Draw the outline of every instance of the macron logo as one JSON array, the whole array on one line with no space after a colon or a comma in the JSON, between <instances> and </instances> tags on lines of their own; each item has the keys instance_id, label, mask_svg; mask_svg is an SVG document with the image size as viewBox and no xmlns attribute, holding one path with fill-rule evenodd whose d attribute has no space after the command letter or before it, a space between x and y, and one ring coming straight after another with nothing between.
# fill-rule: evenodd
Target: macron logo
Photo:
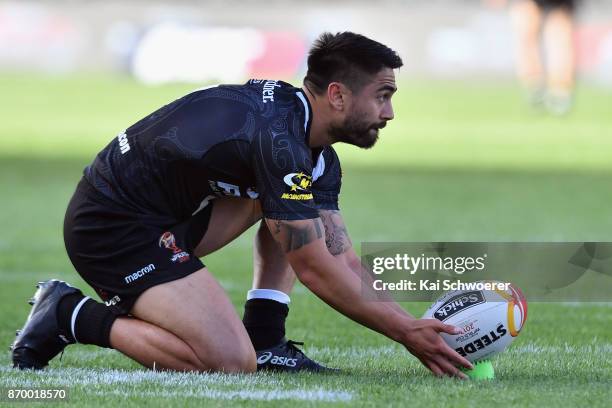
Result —
<instances>
[{"instance_id":1,"label":"macron logo","mask_svg":"<svg viewBox=\"0 0 612 408\"><path fill-rule=\"evenodd\" d=\"M262 97L263 104L264 103L268 103L266 102L270 101L274 102L274 94L275 88L282 86L281 85L277 83L279 82L276 80L266 80L263 86Z\"/></svg>"},{"instance_id":2,"label":"macron logo","mask_svg":"<svg viewBox=\"0 0 612 408\"><path fill-rule=\"evenodd\" d=\"M127 136L125 131L122 131L117 137L119 143L121 154L125 154L126 153L130 150L130 146L128 142Z\"/></svg>"},{"instance_id":3,"label":"macron logo","mask_svg":"<svg viewBox=\"0 0 612 408\"><path fill-rule=\"evenodd\" d=\"M155 270L155 266L154 264L150 264L131 274L124 277L125 282L128 284L134 281Z\"/></svg>"}]
</instances>

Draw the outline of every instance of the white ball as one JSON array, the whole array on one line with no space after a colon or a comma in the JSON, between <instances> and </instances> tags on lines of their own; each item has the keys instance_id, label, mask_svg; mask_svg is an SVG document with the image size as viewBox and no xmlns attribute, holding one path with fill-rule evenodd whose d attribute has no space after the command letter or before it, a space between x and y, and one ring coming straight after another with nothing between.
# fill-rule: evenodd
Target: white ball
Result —
<instances>
[{"instance_id":1,"label":"white ball","mask_svg":"<svg viewBox=\"0 0 612 408\"><path fill-rule=\"evenodd\" d=\"M519 334L525 323L527 316L527 301L518 287L510 284L507 290L466 290L450 291L441 296L425 313L423 318L433 318L458 327L463 331L460 335L440 334L449 346L471 362L490 358L506 349Z\"/></svg>"}]
</instances>

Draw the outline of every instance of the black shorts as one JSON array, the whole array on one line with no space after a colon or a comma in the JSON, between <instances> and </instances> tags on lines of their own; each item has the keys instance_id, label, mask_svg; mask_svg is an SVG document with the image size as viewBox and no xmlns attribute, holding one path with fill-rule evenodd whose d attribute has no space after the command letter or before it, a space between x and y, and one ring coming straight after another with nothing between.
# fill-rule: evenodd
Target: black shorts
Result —
<instances>
[{"instance_id":1,"label":"black shorts","mask_svg":"<svg viewBox=\"0 0 612 408\"><path fill-rule=\"evenodd\" d=\"M64 223L64 239L67 252L72 263L79 274L117 314L128 314L139 296L146 290L156 285L182 278L204 267L203 263L194 255L194 250L207 230L212 208L212 201L192 217L184 221L180 222L169 217L135 213L111 200L93 188L85 179L81 179L68 207Z\"/></svg>"},{"instance_id":2,"label":"black shorts","mask_svg":"<svg viewBox=\"0 0 612 408\"><path fill-rule=\"evenodd\" d=\"M548 10L558 8L566 8L570 10L574 10L576 1L574 0L534 0L542 9Z\"/></svg>"}]
</instances>

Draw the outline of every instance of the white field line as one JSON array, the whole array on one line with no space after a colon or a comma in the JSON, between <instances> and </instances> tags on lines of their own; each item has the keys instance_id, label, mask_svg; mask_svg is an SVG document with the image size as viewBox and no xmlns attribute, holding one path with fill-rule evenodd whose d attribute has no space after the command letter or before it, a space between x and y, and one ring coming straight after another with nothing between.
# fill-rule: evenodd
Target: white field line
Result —
<instances>
[{"instance_id":1,"label":"white field line","mask_svg":"<svg viewBox=\"0 0 612 408\"><path fill-rule=\"evenodd\" d=\"M595 307L593 306L602 307L612 307L612 302L561 302L560 304L563 306L570 307L574 307L578 308L583 307Z\"/></svg>"},{"instance_id":2,"label":"white field line","mask_svg":"<svg viewBox=\"0 0 612 408\"><path fill-rule=\"evenodd\" d=\"M0 367L0 387L33 387L50 386L63 387L86 386L91 394L103 396L112 395L126 396L125 387L129 387L129 394L145 397L181 398L186 397L226 400L260 400L264 401L283 400L341 402L351 401L354 397L354 393L344 390L326 389L321 387L305 388L296 388L284 382L282 378L258 375L203 374L158 372L142 370L129 371L123 370L72 368L54 368L39 372L21 373L15 377L15 371L9 367ZM100 389L101 386L111 386L116 389L111 391ZM151 387L157 389L154 391L136 389Z\"/></svg>"},{"instance_id":3,"label":"white field line","mask_svg":"<svg viewBox=\"0 0 612 408\"><path fill-rule=\"evenodd\" d=\"M545 353L589 353L587 354L597 353L612 354L612 343L593 344L579 345L581 346L567 344L563 345L550 346L532 343L528 343L517 347L510 346L509 350L513 353L538 353L536 354Z\"/></svg>"},{"instance_id":4,"label":"white field line","mask_svg":"<svg viewBox=\"0 0 612 408\"><path fill-rule=\"evenodd\" d=\"M333 402L347 402L357 399L353 392L340 389L328 389L321 387L294 387L287 377L260 375L232 375L215 373L207 374L159 372L147 370L127 370L96 368L57 367L38 372L18 373L8 366L0 367L0 387L41 387L50 386L70 388L76 386L87 387L89 393L102 396L113 395L123 396L127 393L147 398L197 398L202 399L272 401L279 400ZM595 338L593 343L580 345L551 345L528 343L508 349L511 354L536 354L540 356L583 353L605 359L612 355L612 343L597 343ZM336 358L356 361L374 357L394 358L406 352L399 346L390 345L382 347L318 348L312 347L307 351L313 355L331 354ZM79 356L104 356L115 352L108 350L76 349L72 352ZM107 390L109 386L114 390Z\"/></svg>"},{"instance_id":5,"label":"white field line","mask_svg":"<svg viewBox=\"0 0 612 408\"><path fill-rule=\"evenodd\" d=\"M131 391L130 395L149 398L195 398L225 400L248 400L267 401L284 400L330 402L350 402L353 398L353 394L345 391L332 391L319 388L311 389L275 390L247 390L233 391L215 390L207 389L195 391L190 390L184 391L168 391L164 390L158 391ZM125 393L119 390L114 390L109 392L103 391L95 391L93 394L106 397L110 394L124 397Z\"/></svg>"},{"instance_id":6,"label":"white field line","mask_svg":"<svg viewBox=\"0 0 612 408\"><path fill-rule=\"evenodd\" d=\"M398 345L386 345L388 346L339 348L329 347L306 347L305 352L313 357L324 357L333 356L334 359L347 361L376 358L395 358L399 356L409 356L404 348ZM540 343L529 343L513 346L507 350L512 353L612 353L612 343L598 343L596 338L589 343L580 345L547 345ZM81 348L77 346L72 346L66 349L64 358L68 358L84 363L88 363L98 358L113 357L125 358L115 350L99 348ZM155 381L159 376L170 375L173 379L178 375L193 375L177 373L172 374L142 370L144 371L125 371L131 376L131 381ZM98 371L102 370L96 380L109 384L114 382L116 378L123 378L122 370L106 370L99 366ZM60 372L82 370L82 372L78 372L78 377L84 379L91 373L90 369L70 367L63 368L61 362L54 360L52 369L46 370L46 372L56 371ZM198 382L208 382L222 384L225 380L222 374L197 375ZM227 384L234 384L237 377L229 377ZM270 379L262 379L260 384L269 384ZM6 367L0 367L0 374L10 369ZM168 380L175 384L174 380ZM115 376L115 372L120 373Z\"/></svg>"},{"instance_id":7,"label":"white field line","mask_svg":"<svg viewBox=\"0 0 612 408\"><path fill-rule=\"evenodd\" d=\"M204 385L249 388L283 387L285 383L284 377L272 377L264 375L232 375L217 373L204 374L190 373L163 372L141 369L133 370L111 369L100 367L61 367L61 363L54 361L54 367L41 371L17 374L10 366L0 366L0 386L21 385L47 383L57 385L105 385L150 383L171 387L200 387ZM307 347L306 352L313 357L332 356L338 360L348 360L357 361L370 358L396 358L402 355L408 356L407 352L399 345L387 345L389 346L340 348L324 347ZM588 343L577 345L564 344L550 345L539 343L527 343L509 347L508 352L514 354L528 353L533 354L575 354L579 353L596 354L612 354L612 343L600 342L595 338ZM66 349L66 354L86 363L98 357L112 356L117 351L104 349L81 349L73 347Z\"/></svg>"},{"instance_id":8,"label":"white field line","mask_svg":"<svg viewBox=\"0 0 612 408\"><path fill-rule=\"evenodd\" d=\"M79 385L106 385L151 383L175 387L192 387L201 386L206 384L220 386L242 386L247 387L271 385L282 385L282 383L274 378L263 376L243 376L214 373L208 374L168 372L158 372L144 369L131 371L125 370L97 368L77 368L73 367L59 368L52 368L41 371L30 372L25 376L14 376L15 371L9 366L0 367L0 379L5 382L20 384L24 381L31 381L36 384L41 382L55 384L62 386Z\"/></svg>"},{"instance_id":9,"label":"white field line","mask_svg":"<svg viewBox=\"0 0 612 408\"><path fill-rule=\"evenodd\" d=\"M361 348L349 348L341 349L326 347L319 348L317 347L309 347L305 350L307 354L318 355L333 355L334 357L343 359L348 358L381 357L392 357L399 354L408 353L399 345L397 346L369 347ZM538 353L577 353L584 352L591 353L595 352L602 353L612 353L612 343L598 343L578 345L545 345L532 343L528 343L520 346L510 346L509 350L513 352Z\"/></svg>"},{"instance_id":10,"label":"white field line","mask_svg":"<svg viewBox=\"0 0 612 408\"><path fill-rule=\"evenodd\" d=\"M304 350L308 355L316 356L317 355L332 355L336 358L343 359L355 359L371 357L390 356L405 352L401 346L388 345L390 346L366 347L351 347L347 348L325 347L305 347Z\"/></svg>"}]
</instances>

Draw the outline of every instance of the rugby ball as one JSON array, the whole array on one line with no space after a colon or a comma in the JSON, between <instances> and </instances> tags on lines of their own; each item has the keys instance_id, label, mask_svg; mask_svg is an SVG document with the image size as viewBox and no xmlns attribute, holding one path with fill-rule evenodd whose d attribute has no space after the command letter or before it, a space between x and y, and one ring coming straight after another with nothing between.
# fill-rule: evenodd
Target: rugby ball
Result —
<instances>
[{"instance_id":1,"label":"rugby ball","mask_svg":"<svg viewBox=\"0 0 612 408\"><path fill-rule=\"evenodd\" d=\"M425 313L423 318L434 318L440 321L460 328L462 332L457 335L441 333L442 337L450 347L471 362L488 359L505 350L519 334L525 323L527 316L527 302L520 289L512 284L506 284L506 289L501 288L493 290L462 290L450 291L441 296ZM490 281L481 283L493 283Z\"/></svg>"}]
</instances>

